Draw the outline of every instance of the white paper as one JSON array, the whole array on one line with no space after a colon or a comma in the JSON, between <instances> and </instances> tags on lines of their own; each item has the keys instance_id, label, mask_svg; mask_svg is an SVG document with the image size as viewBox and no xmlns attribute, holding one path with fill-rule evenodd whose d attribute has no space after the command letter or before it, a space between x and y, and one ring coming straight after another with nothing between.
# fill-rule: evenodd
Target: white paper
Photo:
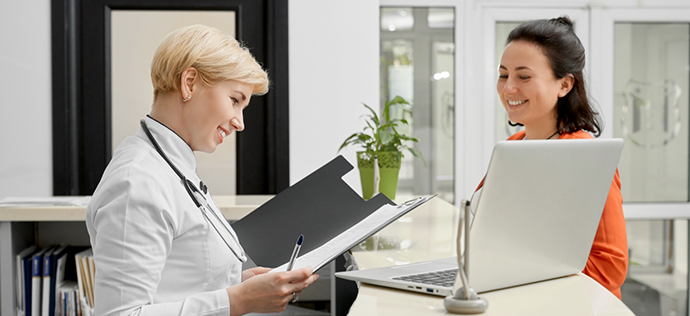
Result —
<instances>
[{"instance_id":1,"label":"white paper","mask_svg":"<svg viewBox=\"0 0 690 316\"><path fill-rule=\"evenodd\" d=\"M321 246L297 258L293 267L294 270L306 267L312 267L314 271L319 269L342 253L353 247L358 242L384 227L394 219L432 198L434 196L422 196L422 197L409 201L398 206L388 204L381 207L361 221ZM286 263L272 270L269 272L286 271L288 263ZM305 242L308 242L308 236L305 236Z\"/></svg>"},{"instance_id":2,"label":"white paper","mask_svg":"<svg viewBox=\"0 0 690 316\"><path fill-rule=\"evenodd\" d=\"M94 314L94 308L90 307L85 297L82 297L80 301L81 302L81 306L82 316L90 316Z\"/></svg>"},{"instance_id":3,"label":"white paper","mask_svg":"<svg viewBox=\"0 0 690 316\"><path fill-rule=\"evenodd\" d=\"M66 263L68 255L64 252L63 255L57 259L56 272L55 279L56 277L55 304L55 308L57 312L59 304L63 301L60 299L61 288L66 281L64 280L66 267Z\"/></svg>"},{"instance_id":4,"label":"white paper","mask_svg":"<svg viewBox=\"0 0 690 316\"><path fill-rule=\"evenodd\" d=\"M56 196L54 197L7 197L0 200L0 207L35 206L87 206L92 196Z\"/></svg>"},{"instance_id":5,"label":"white paper","mask_svg":"<svg viewBox=\"0 0 690 316\"><path fill-rule=\"evenodd\" d=\"M18 271L17 276L17 284L16 293L17 303L16 308L17 306L17 311L21 312L21 314L24 314L24 301L25 303L24 294L25 290L24 289L24 265L19 255L18 255L16 259L17 267Z\"/></svg>"}]
</instances>

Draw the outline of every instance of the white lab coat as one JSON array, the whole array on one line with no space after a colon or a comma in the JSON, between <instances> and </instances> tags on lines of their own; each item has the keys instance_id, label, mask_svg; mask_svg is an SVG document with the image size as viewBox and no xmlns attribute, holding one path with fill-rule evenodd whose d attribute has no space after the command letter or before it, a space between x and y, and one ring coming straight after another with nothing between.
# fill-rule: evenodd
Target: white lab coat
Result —
<instances>
[{"instance_id":1,"label":"white lab coat","mask_svg":"<svg viewBox=\"0 0 690 316\"><path fill-rule=\"evenodd\" d=\"M86 222L94 255L96 269L95 292L95 315L229 315L230 311L226 288L241 282L241 264L190 198L180 179L156 151L141 127L136 135L128 137L117 147L87 208ZM159 122L147 116L146 123L163 150L180 171L198 187L200 180L196 174L196 161L192 150L183 139ZM208 192L205 196L213 208L223 218ZM239 246L230 243L239 254Z\"/></svg>"}]
</instances>

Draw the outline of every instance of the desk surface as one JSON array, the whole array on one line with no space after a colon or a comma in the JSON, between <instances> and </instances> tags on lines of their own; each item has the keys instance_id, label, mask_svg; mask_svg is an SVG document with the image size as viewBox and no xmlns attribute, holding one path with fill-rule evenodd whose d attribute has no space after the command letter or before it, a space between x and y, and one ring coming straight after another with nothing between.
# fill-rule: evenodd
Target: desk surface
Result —
<instances>
[{"instance_id":1,"label":"desk surface","mask_svg":"<svg viewBox=\"0 0 690 316\"><path fill-rule=\"evenodd\" d=\"M15 222L28 221L85 221L86 206L43 205L19 206L0 207L0 221L11 221ZM240 195L236 196L232 195L222 195L213 197L226 219L231 220L239 220L270 199L275 195Z\"/></svg>"},{"instance_id":2,"label":"desk surface","mask_svg":"<svg viewBox=\"0 0 690 316\"><path fill-rule=\"evenodd\" d=\"M353 252L360 269L397 265L454 256L459 210L441 199L436 198L404 216L355 248ZM563 278L497 291L483 293L479 295L488 299L489 307L485 315L634 315L621 301L595 281L583 274L579 274ZM349 315L355 316L362 315L372 316L393 315L429 315L446 314L442 297L386 288L362 283L358 296L351 309Z\"/></svg>"},{"instance_id":3,"label":"desk surface","mask_svg":"<svg viewBox=\"0 0 690 316\"><path fill-rule=\"evenodd\" d=\"M8 207L0 206L0 221L80 221L84 219L86 210L85 206L44 205L40 206L12 206ZM685 203L663 203L663 208L652 213L648 212L650 204L644 203L625 203L624 208L625 218L629 220L670 219L679 218L686 219L690 219L689 204ZM273 195L222 195L213 197L228 220L238 220L240 219L273 197ZM404 197L396 199L400 201L405 201Z\"/></svg>"},{"instance_id":4,"label":"desk surface","mask_svg":"<svg viewBox=\"0 0 690 316\"><path fill-rule=\"evenodd\" d=\"M439 198L435 198L396 221L363 243L353 249L357 262L362 269L403 264L455 256L455 241L459 212L457 208ZM575 315L592 314L593 309L596 315L634 315L623 303L596 282L583 274L535 284L481 294L489 300L489 308L486 315ZM396 290L363 284L360 289L358 297L351 309L350 315L419 315L446 314L441 297ZM84 221L86 206L15 206L13 207L0 207L0 221ZM214 199L227 219L232 220L240 219L271 198L269 195L247 195L243 196L214 196Z\"/></svg>"}]
</instances>

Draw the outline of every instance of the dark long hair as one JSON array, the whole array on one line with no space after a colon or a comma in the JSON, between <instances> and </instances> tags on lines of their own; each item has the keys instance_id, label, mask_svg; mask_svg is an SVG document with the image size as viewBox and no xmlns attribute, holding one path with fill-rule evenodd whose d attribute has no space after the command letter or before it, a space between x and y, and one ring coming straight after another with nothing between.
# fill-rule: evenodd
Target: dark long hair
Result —
<instances>
[{"instance_id":1,"label":"dark long hair","mask_svg":"<svg viewBox=\"0 0 690 316\"><path fill-rule=\"evenodd\" d=\"M557 18L546 20L534 20L521 24L510 32L506 44L515 41L524 41L537 45L548 59L552 70L556 78L560 79L572 74L574 81L573 87L567 95L558 99L557 106L557 129L559 133L572 133L582 129L593 133L596 138L601 134L601 122L598 114L591 106L587 95L583 73L585 62L585 50L573 29L573 24L567 15Z\"/></svg>"}]
</instances>

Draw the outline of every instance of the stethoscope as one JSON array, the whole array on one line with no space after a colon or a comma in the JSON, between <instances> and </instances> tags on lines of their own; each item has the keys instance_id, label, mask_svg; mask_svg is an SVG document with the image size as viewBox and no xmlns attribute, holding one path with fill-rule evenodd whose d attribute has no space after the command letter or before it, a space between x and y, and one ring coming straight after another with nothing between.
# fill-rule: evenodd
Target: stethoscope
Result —
<instances>
[{"instance_id":1,"label":"stethoscope","mask_svg":"<svg viewBox=\"0 0 690 316\"><path fill-rule=\"evenodd\" d=\"M220 218L216 212L212 208L205 197L194 184L181 173L163 151L148 128L143 118L140 123L140 124L148 138L151 142L153 146L160 155L180 178L184 186L190 197L209 223L216 230L227 246L237 258L239 260L243 263L247 261L246 254L239 241L231 231L229 224L225 220ZM240 250L239 255L236 251L230 244L230 237L237 244ZM220 230L214 222L214 220L219 224L225 228L225 231ZM204 186L202 182L201 186Z\"/></svg>"}]
</instances>

